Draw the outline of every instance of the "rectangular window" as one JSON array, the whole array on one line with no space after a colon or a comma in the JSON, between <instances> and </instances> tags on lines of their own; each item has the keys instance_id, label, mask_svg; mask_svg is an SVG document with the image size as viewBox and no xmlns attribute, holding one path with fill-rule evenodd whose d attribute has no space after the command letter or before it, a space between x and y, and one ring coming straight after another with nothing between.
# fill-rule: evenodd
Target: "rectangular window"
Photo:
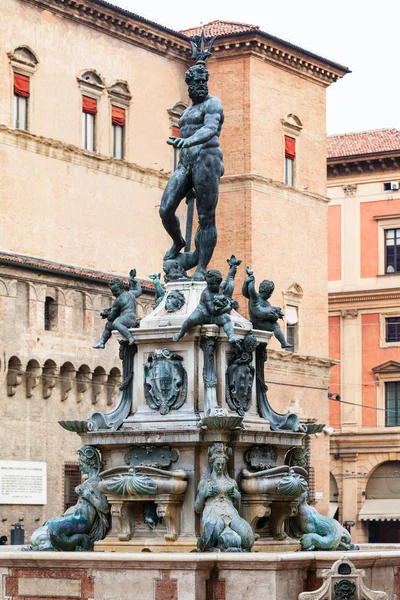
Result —
<instances>
[{"instance_id":1,"label":"rectangular window","mask_svg":"<svg viewBox=\"0 0 400 600\"><path fill-rule=\"evenodd\" d=\"M97 103L96 99L91 98L87 96L82 96L82 148L91 151L95 151L95 120L97 112Z\"/></svg>"},{"instance_id":2,"label":"rectangular window","mask_svg":"<svg viewBox=\"0 0 400 600\"><path fill-rule=\"evenodd\" d=\"M18 129L27 130L28 126L28 121L27 117L28 111L28 100L30 93L30 80L27 76L16 73L14 73L14 89L13 112L13 126Z\"/></svg>"},{"instance_id":3,"label":"rectangular window","mask_svg":"<svg viewBox=\"0 0 400 600\"><path fill-rule=\"evenodd\" d=\"M386 342L390 343L391 342L400 342L400 317L390 317L385 319L386 327Z\"/></svg>"},{"instance_id":4,"label":"rectangular window","mask_svg":"<svg viewBox=\"0 0 400 600\"><path fill-rule=\"evenodd\" d=\"M119 159L124 159L124 145L125 123L125 110L116 106L112 106L112 156Z\"/></svg>"},{"instance_id":5,"label":"rectangular window","mask_svg":"<svg viewBox=\"0 0 400 600\"><path fill-rule=\"evenodd\" d=\"M81 472L78 464L72 463L66 463L64 466L64 510L66 510L77 503L78 499L75 489L82 481Z\"/></svg>"},{"instance_id":6,"label":"rectangular window","mask_svg":"<svg viewBox=\"0 0 400 600\"><path fill-rule=\"evenodd\" d=\"M298 318L298 308L295 306L286 305L285 309L286 329L286 341L294 348L289 348L286 350L296 352L298 347L298 327L299 323Z\"/></svg>"},{"instance_id":7,"label":"rectangular window","mask_svg":"<svg viewBox=\"0 0 400 600\"><path fill-rule=\"evenodd\" d=\"M393 382L385 382L385 399L386 419L385 424L387 427L400 426L400 381Z\"/></svg>"},{"instance_id":8,"label":"rectangular window","mask_svg":"<svg viewBox=\"0 0 400 600\"><path fill-rule=\"evenodd\" d=\"M385 229L385 273L400 273L400 228L395 229Z\"/></svg>"},{"instance_id":9,"label":"rectangular window","mask_svg":"<svg viewBox=\"0 0 400 600\"><path fill-rule=\"evenodd\" d=\"M295 158L296 154L295 147L296 140L288 136L285 136L285 184L294 187L294 168Z\"/></svg>"}]
</instances>

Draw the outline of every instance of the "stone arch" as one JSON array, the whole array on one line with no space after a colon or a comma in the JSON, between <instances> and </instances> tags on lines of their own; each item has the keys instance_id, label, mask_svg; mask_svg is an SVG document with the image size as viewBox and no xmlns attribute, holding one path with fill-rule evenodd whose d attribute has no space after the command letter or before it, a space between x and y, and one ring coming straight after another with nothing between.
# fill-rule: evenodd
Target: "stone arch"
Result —
<instances>
[{"instance_id":1,"label":"stone arch","mask_svg":"<svg viewBox=\"0 0 400 600\"><path fill-rule=\"evenodd\" d=\"M85 364L81 365L76 373L76 379L77 401L78 403L82 402L85 393L88 389L92 379L92 375L91 370L89 366Z\"/></svg>"},{"instance_id":2,"label":"stone arch","mask_svg":"<svg viewBox=\"0 0 400 600\"><path fill-rule=\"evenodd\" d=\"M400 460L388 460L376 466L367 479L366 490L365 489L367 498L390 498L395 497L400 499Z\"/></svg>"},{"instance_id":3,"label":"stone arch","mask_svg":"<svg viewBox=\"0 0 400 600\"><path fill-rule=\"evenodd\" d=\"M34 389L38 386L42 369L41 369L39 361L35 359L30 359L26 366L25 373L25 377L26 397L28 398L32 397Z\"/></svg>"},{"instance_id":4,"label":"stone arch","mask_svg":"<svg viewBox=\"0 0 400 600\"><path fill-rule=\"evenodd\" d=\"M177 101L172 107L168 109L168 113L170 117L171 125L171 126L176 127L180 126L179 125L179 120L182 115L184 111L189 106L182 101Z\"/></svg>"},{"instance_id":5,"label":"stone arch","mask_svg":"<svg viewBox=\"0 0 400 600\"><path fill-rule=\"evenodd\" d=\"M76 374L74 365L68 361L61 366L60 371L60 375L59 380L60 378L61 396L61 401L67 400L70 390L72 389Z\"/></svg>"},{"instance_id":6,"label":"stone arch","mask_svg":"<svg viewBox=\"0 0 400 600\"><path fill-rule=\"evenodd\" d=\"M49 359L44 362L42 373L42 380L43 398L47 399L51 397L52 391L55 386L57 382L57 366L53 359Z\"/></svg>"},{"instance_id":7,"label":"stone arch","mask_svg":"<svg viewBox=\"0 0 400 600\"><path fill-rule=\"evenodd\" d=\"M112 405L118 396L119 386L121 383L122 378L120 369L117 367L113 367L110 371L108 376L107 383L107 404Z\"/></svg>"},{"instance_id":8,"label":"stone arch","mask_svg":"<svg viewBox=\"0 0 400 600\"><path fill-rule=\"evenodd\" d=\"M94 369L92 380L92 404L97 404L99 400L105 384L107 380L106 372L104 368L99 366Z\"/></svg>"},{"instance_id":9,"label":"stone arch","mask_svg":"<svg viewBox=\"0 0 400 600\"><path fill-rule=\"evenodd\" d=\"M10 357L8 362L7 379L7 396L14 396L17 390L17 388L20 384L22 380L23 372L22 367L22 363L19 357L15 355Z\"/></svg>"},{"instance_id":10,"label":"stone arch","mask_svg":"<svg viewBox=\"0 0 400 600\"><path fill-rule=\"evenodd\" d=\"M0 296L8 296L8 290L6 282L2 279L0 279Z\"/></svg>"}]
</instances>

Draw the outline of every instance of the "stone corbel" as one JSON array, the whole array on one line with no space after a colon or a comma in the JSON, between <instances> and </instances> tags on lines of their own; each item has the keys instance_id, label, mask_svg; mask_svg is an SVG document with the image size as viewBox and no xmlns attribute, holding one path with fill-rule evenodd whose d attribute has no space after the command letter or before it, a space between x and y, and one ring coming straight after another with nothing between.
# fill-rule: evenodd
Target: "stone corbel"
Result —
<instances>
[{"instance_id":1,"label":"stone corbel","mask_svg":"<svg viewBox=\"0 0 400 600\"><path fill-rule=\"evenodd\" d=\"M272 535L276 540L286 540L287 534L284 529L285 522L287 518L294 517L298 511L299 500L295 500L290 502L278 501L274 500L271 509L270 522Z\"/></svg>"},{"instance_id":2,"label":"stone corbel","mask_svg":"<svg viewBox=\"0 0 400 600\"><path fill-rule=\"evenodd\" d=\"M345 309L347 310L343 310L341 314L342 318L347 319L353 318L357 318L358 314L358 310L356 309Z\"/></svg>"},{"instance_id":3,"label":"stone corbel","mask_svg":"<svg viewBox=\"0 0 400 600\"><path fill-rule=\"evenodd\" d=\"M103 369L99 368L94 371L92 379L92 404L97 404L101 393L107 380L107 376Z\"/></svg>"},{"instance_id":4,"label":"stone corbel","mask_svg":"<svg viewBox=\"0 0 400 600\"><path fill-rule=\"evenodd\" d=\"M155 502L157 506L157 515L164 520L166 526L167 532L164 536L166 541L176 541L180 534L180 524L182 501L182 496L177 496L169 494L158 494L155 498Z\"/></svg>"},{"instance_id":5,"label":"stone corbel","mask_svg":"<svg viewBox=\"0 0 400 600\"><path fill-rule=\"evenodd\" d=\"M23 375L21 362L15 356L14 359L10 359L8 367L7 376L7 396L14 396L17 390L17 387L21 384Z\"/></svg>"},{"instance_id":6,"label":"stone corbel","mask_svg":"<svg viewBox=\"0 0 400 600\"><path fill-rule=\"evenodd\" d=\"M38 386L40 379L41 369L39 365L36 361L30 361L26 368L25 378L26 392L26 397L28 398L32 397L34 389Z\"/></svg>"},{"instance_id":7,"label":"stone corbel","mask_svg":"<svg viewBox=\"0 0 400 600\"><path fill-rule=\"evenodd\" d=\"M271 506L272 500L265 495L248 495L242 494L241 503L241 510L243 518L251 525L254 533L255 533L258 521L264 517L269 517L271 513Z\"/></svg>"},{"instance_id":8,"label":"stone corbel","mask_svg":"<svg viewBox=\"0 0 400 600\"><path fill-rule=\"evenodd\" d=\"M43 398L47 399L51 397L52 391L55 386L57 382L57 378L58 370L55 364L44 364L42 375L42 380Z\"/></svg>"},{"instance_id":9,"label":"stone corbel","mask_svg":"<svg viewBox=\"0 0 400 600\"><path fill-rule=\"evenodd\" d=\"M116 535L119 541L128 541L132 538L133 532L133 520L129 516L129 507L122 501L113 501L111 505L112 527L112 533Z\"/></svg>"},{"instance_id":10,"label":"stone corbel","mask_svg":"<svg viewBox=\"0 0 400 600\"><path fill-rule=\"evenodd\" d=\"M60 374L61 400L62 401L66 401L71 390L73 386L73 383L75 379L75 369L71 363L66 363L61 367Z\"/></svg>"},{"instance_id":11,"label":"stone corbel","mask_svg":"<svg viewBox=\"0 0 400 600\"><path fill-rule=\"evenodd\" d=\"M78 403L82 402L84 394L88 389L90 383L92 379L92 374L88 367L82 366L76 374L77 398Z\"/></svg>"}]
</instances>

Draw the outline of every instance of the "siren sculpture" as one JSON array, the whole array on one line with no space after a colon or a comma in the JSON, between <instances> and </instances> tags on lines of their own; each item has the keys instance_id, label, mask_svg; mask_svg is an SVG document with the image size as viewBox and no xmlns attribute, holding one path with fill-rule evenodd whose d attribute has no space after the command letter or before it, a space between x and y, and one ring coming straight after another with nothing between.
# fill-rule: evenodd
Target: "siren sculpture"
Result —
<instances>
[{"instance_id":1,"label":"siren sculpture","mask_svg":"<svg viewBox=\"0 0 400 600\"><path fill-rule=\"evenodd\" d=\"M254 543L254 536L251 526L239 514L240 501L241 497L236 481L228 476L227 465L232 450L223 443L217 442L208 449L208 470L199 483L197 496L195 502L195 511L202 515L202 533L198 541L197 547L198 551L250 552Z\"/></svg>"},{"instance_id":2,"label":"siren sculpture","mask_svg":"<svg viewBox=\"0 0 400 600\"><path fill-rule=\"evenodd\" d=\"M78 498L77 504L71 507L60 517L54 517L50 519L34 532L31 538L31 545L28 550L84 551L93 550L94 542L101 540L105 537L109 527L109 505L106 497L99 487L101 481L99 474L101 465L100 454L96 448L89 446L84 446L78 451L79 459L79 466L82 472L89 476L87 480L75 488Z\"/></svg>"}]
</instances>

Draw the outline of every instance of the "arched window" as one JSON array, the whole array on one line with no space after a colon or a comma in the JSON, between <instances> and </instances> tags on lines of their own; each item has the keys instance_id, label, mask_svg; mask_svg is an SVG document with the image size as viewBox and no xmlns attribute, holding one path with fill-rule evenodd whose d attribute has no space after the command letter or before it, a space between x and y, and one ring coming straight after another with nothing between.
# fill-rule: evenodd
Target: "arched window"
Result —
<instances>
[{"instance_id":1,"label":"arched window","mask_svg":"<svg viewBox=\"0 0 400 600\"><path fill-rule=\"evenodd\" d=\"M94 70L87 70L77 77L82 96L82 110L81 117L82 121L81 138L81 147L86 150L92 151L96 151L96 117L98 110L98 103L105 87L104 79Z\"/></svg>"},{"instance_id":2,"label":"arched window","mask_svg":"<svg viewBox=\"0 0 400 600\"><path fill-rule=\"evenodd\" d=\"M26 46L21 46L16 48L13 52L8 54L13 72L13 127L17 129L28 130L29 118L29 100L31 93L31 78L35 71L38 63L38 59L31 49Z\"/></svg>"},{"instance_id":3,"label":"arched window","mask_svg":"<svg viewBox=\"0 0 400 600\"><path fill-rule=\"evenodd\" d=\"M57 323L57 304L54 298L50 297L51 296L46 296L44 308L44 329L50 331L56 329Z\"/></svg>"},{"instance_id":4,"label":"arched window","mask_svg":"<svg viewBox=\"0 0 400 600\"><path fill-rule=\"evenodd\" d=\"M177 102L168 112L170 117L171 135L176 137L180 137L180 119L184 111L188 106L182 102ZM172 157L172 170L174 171L178 165L180 152L179 148L172 147L173 154Z\"/></svg>"},{"instance_id":5,"label":"arched window","mask_svg":"<svg viewBox=\"0 0 400 600\"><path fill-rule=\"evenodd\" d=\"M291 113L281 120L283 128L284 146L284 183L289 186L294 187L296 184L296 173L298 165L297 155L298 157L298 137L303 126L299 118Z\"/></svg>"},{"instance_id":6,"label":"arched window","mask_svg":"<svg viewBox=\"0 0 400 600\"><path fill-rule=\"evenodd\" d=\"M126 157L126 129L128 108L132 97L130 93L128 84L124 81L116 81L108 90L111 107L111 153L114 158L123 159Z\"/></svg>"}]
</instances>

